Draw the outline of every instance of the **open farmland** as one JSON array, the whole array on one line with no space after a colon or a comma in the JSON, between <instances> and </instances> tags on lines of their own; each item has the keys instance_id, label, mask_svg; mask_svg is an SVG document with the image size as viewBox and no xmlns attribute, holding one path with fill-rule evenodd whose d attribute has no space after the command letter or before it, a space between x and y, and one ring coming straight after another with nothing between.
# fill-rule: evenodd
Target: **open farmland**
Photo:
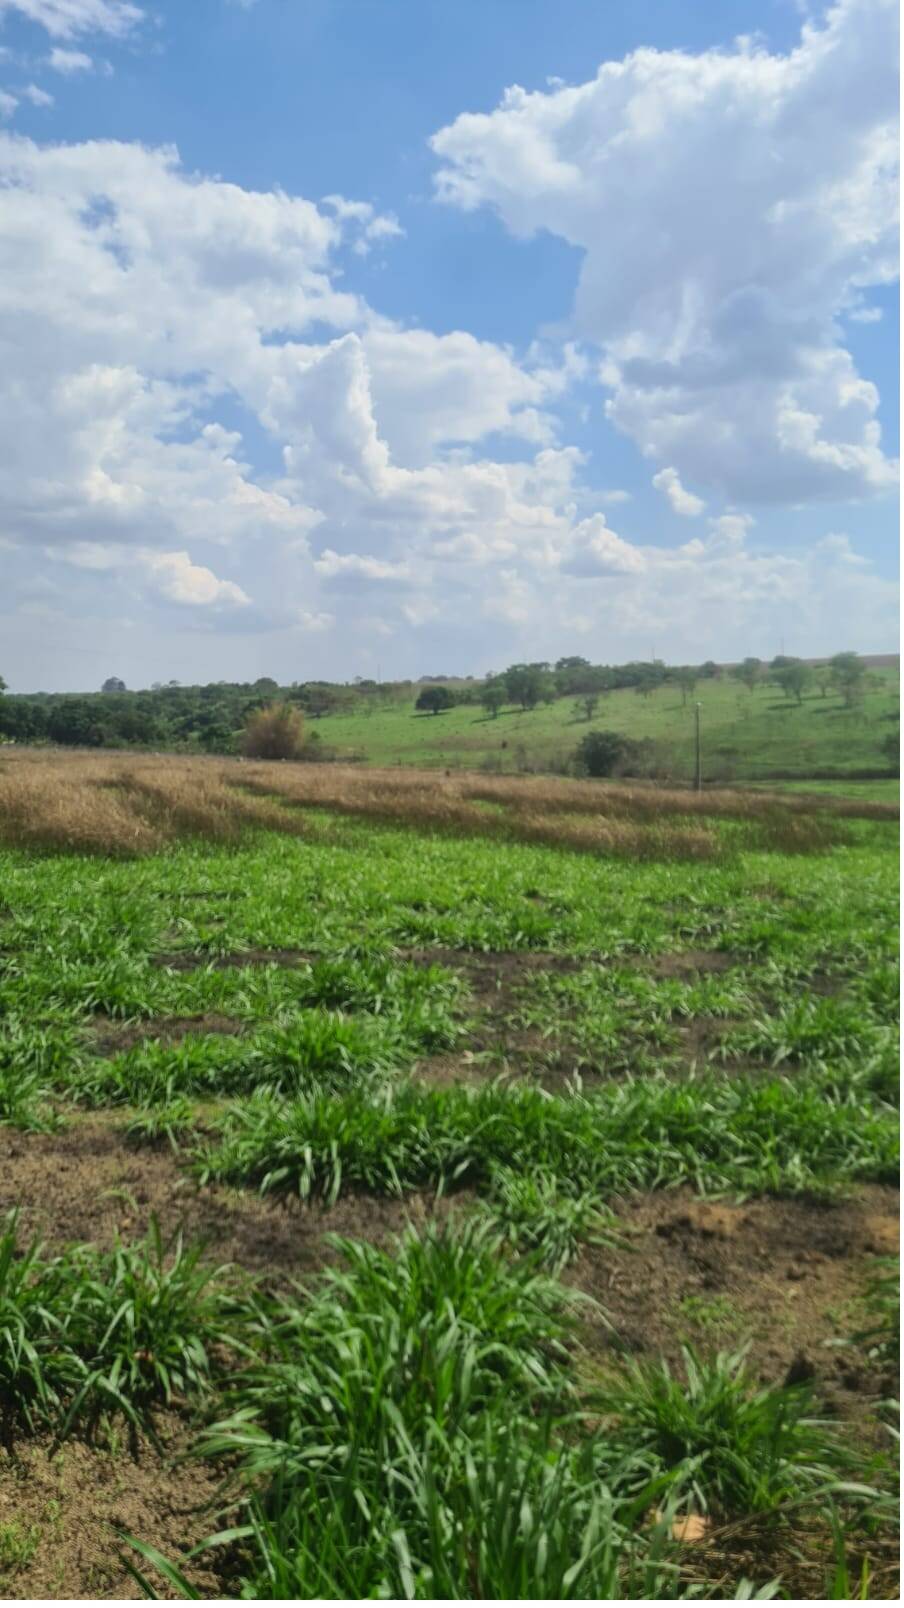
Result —
<instances>
[{"instance_id":1,"label":"open farmland","mask_svg":"<svg viewBox=\"0 0 904 1608\"><path fill-rule=\"evenodd\" d=\"M897 1389L897 806L840 795L671 791L469 774L29 752L0 757L0 1205L9 1214L0 1265L0 1585L8 1597L105 1596L686 1598L896 1596L893 1415Z\"/></svg>"},{"instance_id":2,"label":"open farmland","mask_svg":"<svg viewBox=\"0 0 904 1608\"><path fill-rule=\"evenodd\" d=\"M641 697L633 687L605 693L589 723L573 697L561 697L526 711L507 704L495 718L477 705L463 703L436 716L415 711L410 699L384 705L362 699L361 711L330 715L313 724L326 745L360 754L367 763L493 769L508 771L566 768L585 732L600 727L654 743L657 762L665 775L690 781L694 773L694 703L701 703L704 777L714 782L767 781L777 779L883 777L891 768L882 744L895 729L899 713L899 666L896 658L889 663L872 663L860 702L849 709L836 689L809 690L799 704L766 679L752 693L729 674L698 680L692 696L684 698L678 686L669 682Z\"/></svg>"}]
</instances>

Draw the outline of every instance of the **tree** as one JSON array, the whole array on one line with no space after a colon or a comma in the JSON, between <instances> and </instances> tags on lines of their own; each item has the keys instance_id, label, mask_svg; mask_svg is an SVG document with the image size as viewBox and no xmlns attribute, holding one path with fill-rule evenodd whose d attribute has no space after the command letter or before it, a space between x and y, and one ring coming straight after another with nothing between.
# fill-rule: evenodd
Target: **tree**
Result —
<instances>
[{"instance_id":1,"label":"tree","mask_svg":"<svg viewBox=\"0 0 904 1608\"><path fill-rule=\"evenodd\" d=\"M515 665L506 670L504 677L507 692L510 699L526 710L535 708L544 693L546 681L546 666L539 665Z\"/></svg>"},{"instance_id":2,"label":"tree","mask_svg":"<svg viewBox=\"0 0 904 1608\"><path fill-rule=\"evenodd\" d=\"M880 748L885 755L894 774L898 774L900 769L900 732L896 731L885 735L880 744Z\"/></svg>"},{"instance_id":3,"label":"tree","mask_svg":"<svg viewBox=\"0 0 904 1608\"><path fill-rule=\"evenodd\" d=\"M246 757L275 760L286 760L296 758L303 744L303 716L297 708L285 703L275 703L252 712L242 733L241 746Z\"/></svg>"},{"instance_id":4,"label":"tree","mask_svg":"<svg viewBox=\"0 0 904 1608\"><path fill-rule=\"evenodd\" d=\"M639 743L621 733L608 731L594 731L585 735L578 746L575 756L578 768L591 778L603 778L622 773L627 769L640 768L643 757L651 751L651 745L648 741Z\"/></svg>"},{"instance_id":5,"label":"tree","mask_svg":"<svg viewBox=\"0 0 904 1608\"><path fill-rule=\"evenodd\" d=\"M803 702L803 695L812 682L812 669L800 660L790 660L779 667L773 674L773 679L782 689L786 697L794 697L799 705Z\"/></svg>"},{"instance_id":6,"label":"tree","mask_svg":"<svg viewBox=\"0 0 904 1608\"><path fill-rule=\"evenodd\" d=\"M506 689L505 685L500 678L493 678L486 681L479 692L479 701L483 707L494 719L498 717L499 711L505 703Z\"/></svg>"},{"instance_id":7,"label":"tree","mask_svg":"<svg viewBox=\"0 0 904 1608\"><path fill-rule=\"evenodd\" d=\"M762 678L763 667L761 661L755 657L746 657L741 663L732 669L732 675L746 686L749 692L753 693Z\"/></svg>"},{"instance_id":8,"label":"tree","mask_svg":"<svg viewBox=\"0 0 904 1608\"><path fill-rule=\"evenodd\" d=\"M842 652L833 656L828 665L832 682L840 693L847 707L852 707L862 698L866 676L866 666L855 652Z\"/></svg>"},{"instance_id":9,"label":"tree","mask_svg":"<svg viewBox=\"0 0 904 1608\"><path fill-rule=\"evenodd\" d=\"M682 667L675 673L675 679L682 693L682 705L686 706L689 695L695 691L699 673L692 667Z\"/></svg>"},{"instance_id":10,"label":"tree","mask_svg":"<svg viewBox=\"0 0 904 1608\"><path fill-rule=\"evenodd\" d=\"M720 668L716 662L711 660L707 660L701 665L700 670L701 677L705 679L715 679L719 677L720 673Z\"/></svg>"},{"instance_id":11,"label":"tree","mask_svg":"<svg viewBox=\"0 0 904 1608\"><path fill-rule=\"evenodd\" d=\"M105 694L124 693L127 691L125 682L118 677L112 676L106 679L102 685L101 691Z\"/></svg>"},{"instance_id":12,"label":"tree","mask_svg":"<svg viewBox=\"0 0 904 1608\"><path fill-rule=\"evenodd\" d=\"M583 708L586 720L590 722L597 709L599 701L599 694L591 692L584 695L580 702Z\"/></svg>"},{"instance_id":13,"label":"tree","mask_svg":"<svg viewBox=\"0 0 904 1608\"><path fill-rule=\"evenodd\" d=\"M420 694L414 707L418 710L436 715L454 706L455 700L451 691L445 686L426 687Z\"/></svg>"}]
</instances>

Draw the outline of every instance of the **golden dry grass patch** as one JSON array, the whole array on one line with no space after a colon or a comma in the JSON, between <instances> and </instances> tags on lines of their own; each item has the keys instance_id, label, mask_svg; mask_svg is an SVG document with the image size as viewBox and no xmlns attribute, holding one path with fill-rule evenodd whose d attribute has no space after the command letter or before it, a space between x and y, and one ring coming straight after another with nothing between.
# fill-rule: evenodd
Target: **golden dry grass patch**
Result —
<instances>
[{"instance_id":1,"label":"golden dry grass patch","mask_svg":"<svg viewBox=\"0 0 904 1608\"><path fill-rule=\"evenodd\" d=\"M794 852L817 852L839 840L846 818L895 819L898 806L841 799L719 790L698 795L686 790L541 777L489 778L469 773L365 768L347 764L300 764L172 755L25 749L0 755L0 842L19 848L131 857L145 855L177 842L198 839L224 844L238 843L251 828L303 836L310 828L303 811L316 810L430 831L546 844L594 854L642 858L718 859L733 842ZM723 823L733 823L735 836L726 835Z\"/></svg>"}]
</instances>

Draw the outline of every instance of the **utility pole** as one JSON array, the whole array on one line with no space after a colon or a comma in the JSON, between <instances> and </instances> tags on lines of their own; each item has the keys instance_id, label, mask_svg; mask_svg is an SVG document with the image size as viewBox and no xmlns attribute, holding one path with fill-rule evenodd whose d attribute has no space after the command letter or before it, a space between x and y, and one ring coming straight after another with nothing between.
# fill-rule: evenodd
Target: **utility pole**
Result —
<instances>
[{"instance_id":1,"label":"utility pole","mask_svg":"<svg viewBox=\"0 0 904 1608\"><path fill-rule=\"evenodd\" d=\"M702 792L701 736L701 728L700 717L701 703L697 701L695 707L695 791L698 793Z\"/></svg>"}]
</instances>

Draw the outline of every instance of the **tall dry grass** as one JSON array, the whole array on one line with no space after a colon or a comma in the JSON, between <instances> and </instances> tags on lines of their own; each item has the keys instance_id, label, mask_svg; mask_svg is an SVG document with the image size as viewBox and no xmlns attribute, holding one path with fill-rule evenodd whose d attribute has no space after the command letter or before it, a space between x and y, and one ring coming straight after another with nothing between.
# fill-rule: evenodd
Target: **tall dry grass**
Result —
<instances>
[{"instance_id":1,"label":"tall dry grass","mask_svg":"<svg viewBox=\"0 0 904 1608\"><path fill-rule=\"evenodd\" d=\"M252 828L303 835L310 828L304 810L316 810L457 835L544 843L590 853L637 858L717 859L738 846L775 848L790 852L817 852L842 839L846 818L895 819L897 806L824 797L812 798L724 790L700 795L678 790L530 777L493 779L469 774L367 769L346 765L301 765L202 758L25 749L0 755L0 842L37 850L132 857L151 853L173 843L195 839L235 845Z\"/></svg>"}]
</instances>

